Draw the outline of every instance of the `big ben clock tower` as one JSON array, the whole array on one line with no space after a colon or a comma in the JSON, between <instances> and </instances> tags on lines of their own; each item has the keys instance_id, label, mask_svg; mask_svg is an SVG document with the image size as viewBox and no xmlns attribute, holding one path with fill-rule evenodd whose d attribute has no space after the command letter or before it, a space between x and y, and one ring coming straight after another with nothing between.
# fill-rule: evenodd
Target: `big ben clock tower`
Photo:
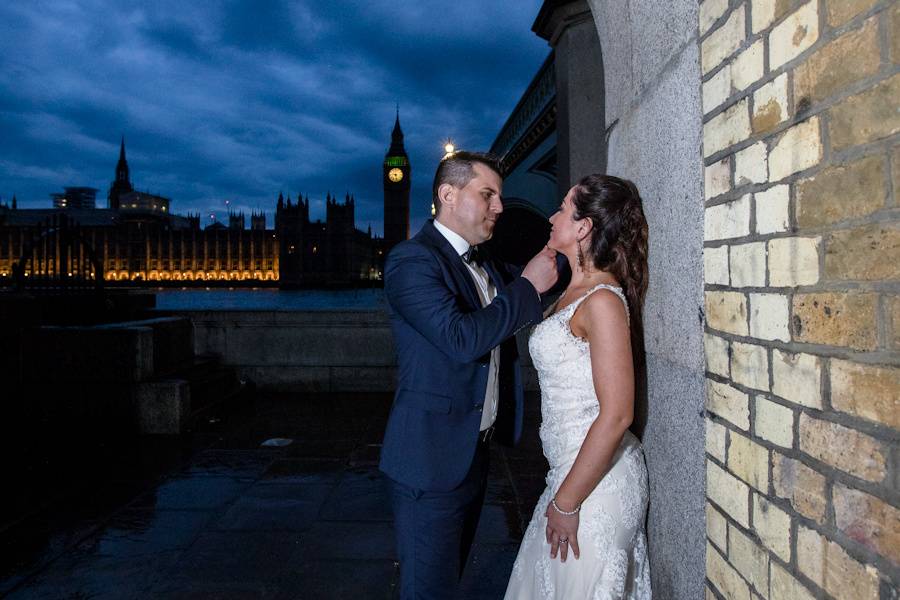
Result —
<instances>
[{"instance_id":1,"label":"big ben clock tower","mask_svg":"<svg viewBox=\"0 0 900 600\"><path fill-rule=\"evenodd\" d=\"M399 109L398 109L389 150L386 154L383 167L384 201L384 237L385 255L399 242L408 239L410 225L409 206L411 170L408 158L403 143L403 134L399 121Z\"/></svg>"}]
</instances>

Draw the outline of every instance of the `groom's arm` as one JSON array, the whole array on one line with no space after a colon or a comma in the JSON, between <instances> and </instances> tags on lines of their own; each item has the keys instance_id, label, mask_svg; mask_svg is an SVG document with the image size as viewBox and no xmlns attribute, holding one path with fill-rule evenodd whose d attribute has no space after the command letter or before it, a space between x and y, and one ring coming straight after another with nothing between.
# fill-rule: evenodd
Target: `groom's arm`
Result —
<instances>
[{"instance_id":1,"label":"groom's arm","mask_svg":"<svg viewBox=\"0 0 900 600\"><path fill-rule=\"evenodd\" d=\"M542 314L539 295L530 281L520 276L516 278L499 293L489 305L472 312L462 312L455 295L448 286L437 258L426 249L415 244L403 244L394 248L388 258L385 268L385 292L392 309L426 339L453 359L466 362L477 360L521 328L540 320Z\"/></svg>"}]
</instances>

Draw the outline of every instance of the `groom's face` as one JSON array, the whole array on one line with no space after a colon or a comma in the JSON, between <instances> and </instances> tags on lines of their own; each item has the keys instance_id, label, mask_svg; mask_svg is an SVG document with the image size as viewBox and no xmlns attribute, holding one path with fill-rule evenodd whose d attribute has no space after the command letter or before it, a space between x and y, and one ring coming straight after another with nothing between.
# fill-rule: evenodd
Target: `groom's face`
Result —
<instances>
[{"instance_id":1,"label":"groom's face","mask_svg":"<svg viewBox=\"0 0 900 600\"><path fill-rule=\"evenodd\" d=\"M471 244L475 245L490 239L499 216L503 210L501 198L502 186L502 179L497 173L481 163L473 164L474 176L464 188L453 189L456 195L454 206L450 207L453 217L458 227L457 232Z\"/></svg>"}]
</instances>

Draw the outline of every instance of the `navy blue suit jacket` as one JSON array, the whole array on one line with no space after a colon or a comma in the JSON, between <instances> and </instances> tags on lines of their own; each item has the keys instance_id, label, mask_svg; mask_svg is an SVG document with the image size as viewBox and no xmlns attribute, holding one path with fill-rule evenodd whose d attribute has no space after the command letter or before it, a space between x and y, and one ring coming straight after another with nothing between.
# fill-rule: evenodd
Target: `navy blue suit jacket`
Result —
<instances>
[{"instance_id":1,"label":"navy blue suit jacket","mask_svg":"<svg viewBox=\"0 0 900 600\"><path fill-rule=\"evenodd\" d=\"M523 393L514 333L523 327L537 322L543 317L539 296L532 284L504 265L488 261L484 266L498 291L494 301L482 308L475 283L462 259L429 220L416 236L395 246L385 264L385 288L398 362L398 386L384 437L380 467L390 478L419 490L447 491L459 486L472 464L482 416L491 350L500 344L498 413L495 438L510 445L518 441L522 427Z\"/></svg>"}]
</instances>

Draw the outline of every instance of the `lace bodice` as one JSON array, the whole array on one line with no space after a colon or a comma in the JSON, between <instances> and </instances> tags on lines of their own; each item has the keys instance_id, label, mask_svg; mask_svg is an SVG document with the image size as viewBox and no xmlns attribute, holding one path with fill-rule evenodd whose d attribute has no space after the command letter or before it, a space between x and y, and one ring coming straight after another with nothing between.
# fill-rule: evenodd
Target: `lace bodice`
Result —
<instances>
[{"instance_id":1,"label":"lace bodice","mask_svg":"<svg viewBox=\"0 0 900 600\"><path fill-rule=\"evenodd\" d=\"M590 426L599 414L599 405L593 381L589 345L587 341L577 337L571 332L570 321L578 307L588 296L600 289L606 289L617 295L623 302L628 315L627 302L621 288L605 284L599 284L561 310L550 316L535 327L529 340L529 350L539 378L542 398L542 421L540 432L544 453L552 469L567 464L574 460Z\"/></svg>"}]
</instances>

